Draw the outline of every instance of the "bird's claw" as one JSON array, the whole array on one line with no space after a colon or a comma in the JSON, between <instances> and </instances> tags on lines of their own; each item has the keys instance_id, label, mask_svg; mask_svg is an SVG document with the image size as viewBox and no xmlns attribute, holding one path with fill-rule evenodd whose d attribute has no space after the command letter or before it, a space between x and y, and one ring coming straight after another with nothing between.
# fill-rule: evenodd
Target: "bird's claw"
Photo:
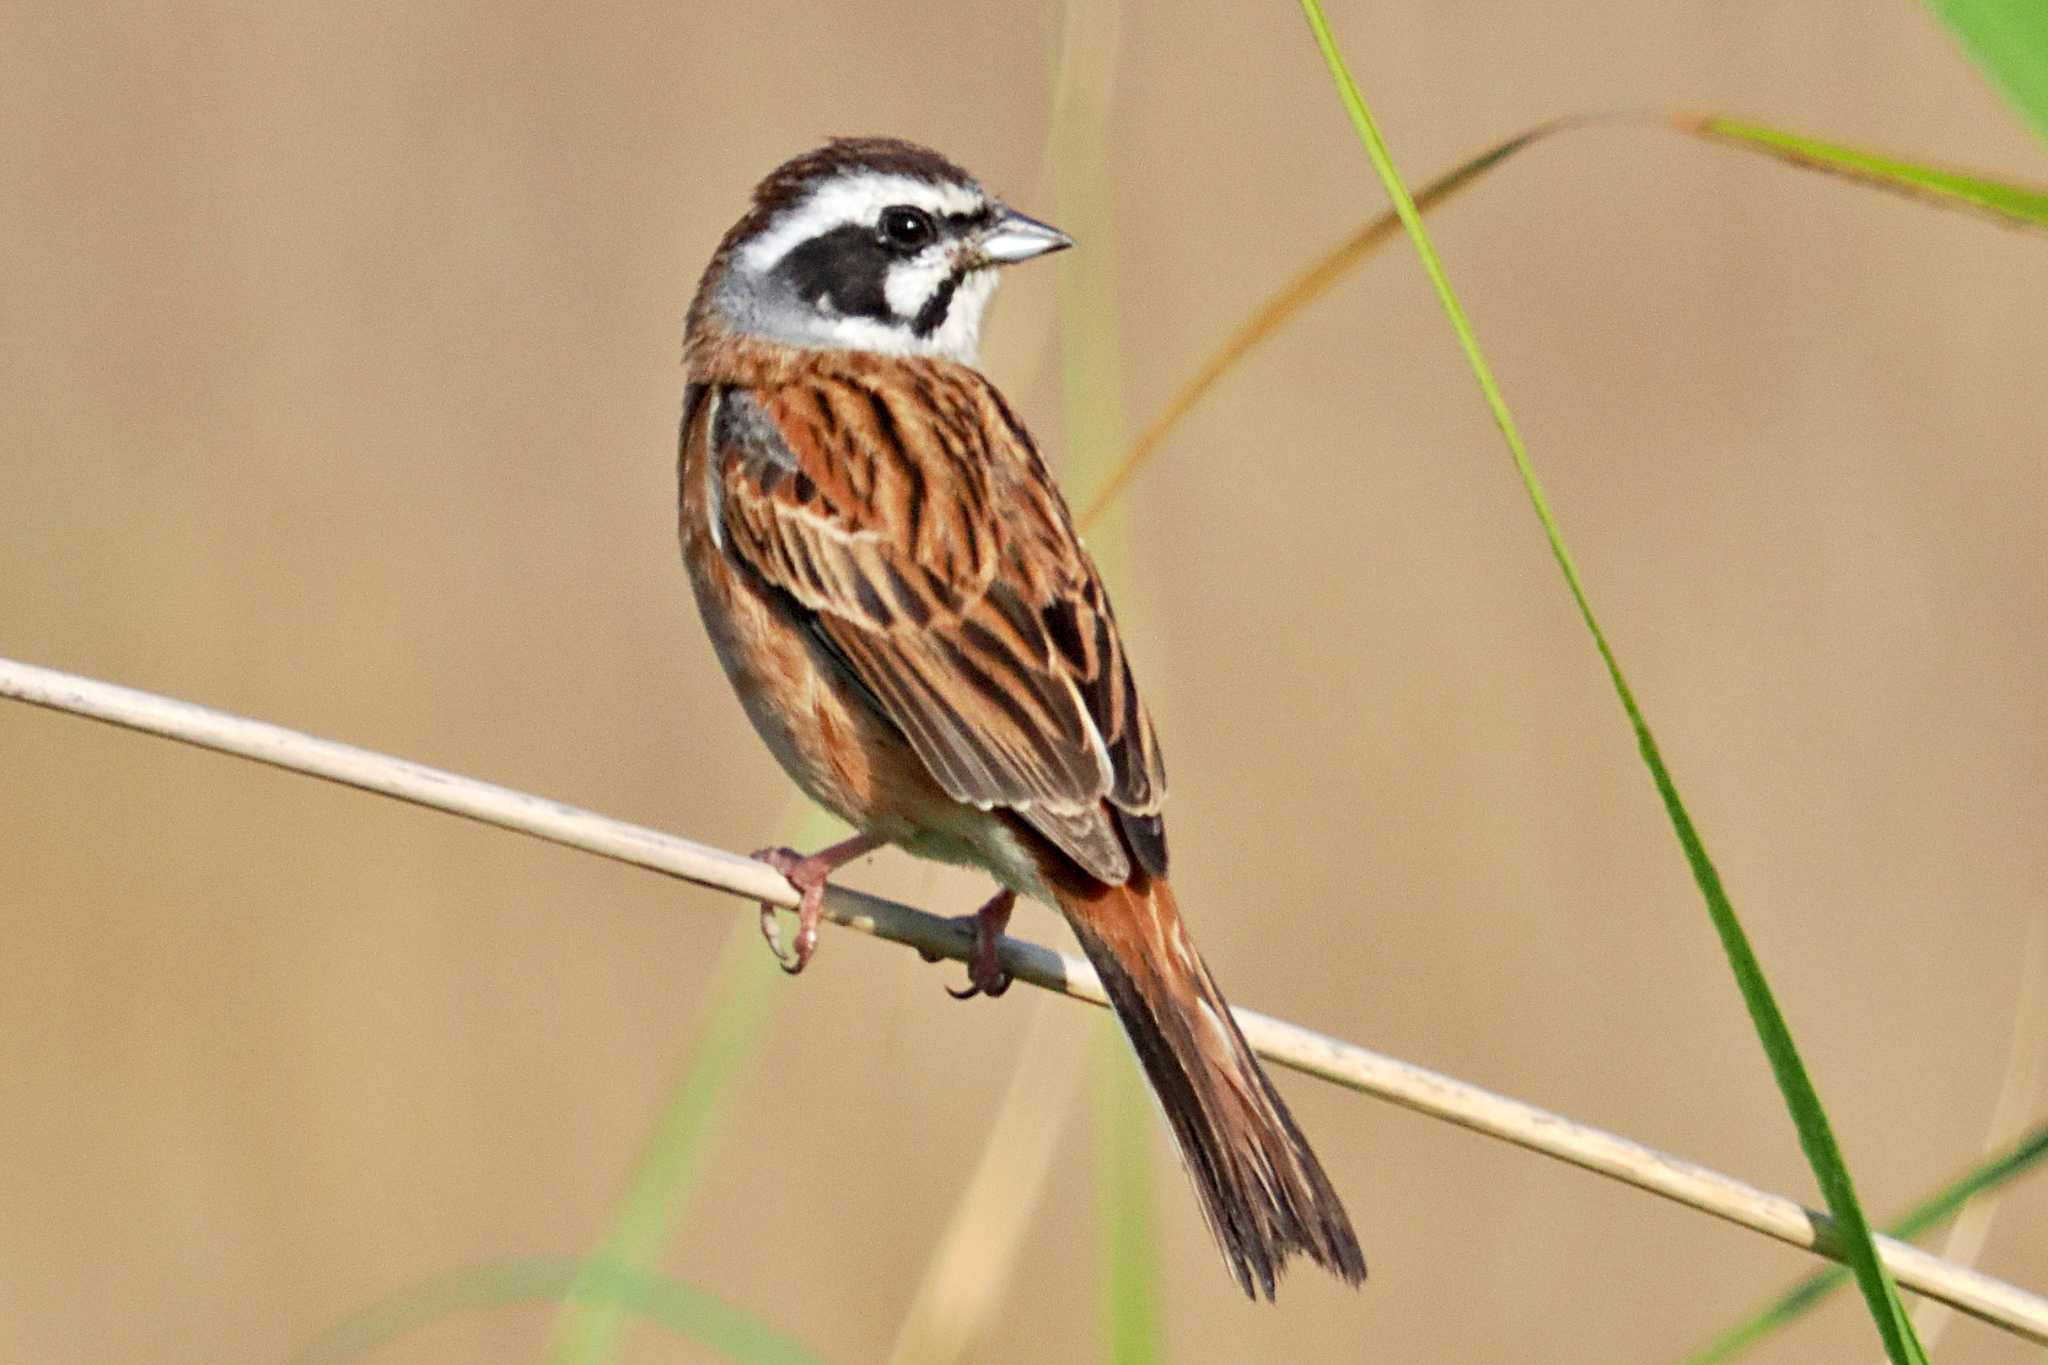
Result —
<instances>
[{"instance_id":1,"label":"bird's claw","mask_svg":"<svg viewBox=\"0 0 2048 1365\"><path fill-rule=\"evenodd\" d=\"M791 955L780 963L785 973L794 976L802 972L815 952L818 938L818 907L808 905L799 911L799 928L793 942Z\"/></svg>"},{"instance_id":2,"label":"bird's claw","mask_svg":"<svg viewBox=\"0 0 2048 1365\"><path fill-rule=\"evenodd\" d=\"M782 944L776 905L763 901L759 907L759 920L761 933L769 948L779 962L786 966L789 960L787 952Z\"/></svg>"},{"instance_id":3,"label":"bird's claw","mask_svg":"<svg viewBox=\"0 0 2048 1365\"><path fill-rule=\"evenodd\" d=\"M991 984L985 985L970 978L970 983L967 987L959 989L945 987L947 994L956 1000L965 1001L982 995L992 999L1000 996L1007 991L1013 980L1007 973L998 972Z\"/></svg>"},{"instance_id":4,"label":"bird's claw","mask_svg":"<svg viewBox=\"0 0 2048 1365\"><path fill-rule=\"evenodd\" d=\"M1012 983L1012 977L999 965L998 946L1014 906L1016 893L1006 890L994 897L972 916L967 916L955 922L964 922L973 934L973 950L967 962L969 982L964 989L945 988L955 1000L967 1000L981 995L993 999L1005 993Z\"/></svg>"},{"instance_id":5,"label":"bird's claw","mask_svg":"<svg viewBox=\"0 0 2048 1365\"><path fill-rule=\"evenodd\" d=\"M751 856L782 874L801 894L797 909L798 929L791 949L784 949L777 914L779 907L766 901L760 904L760 926L763 937L784 972L793 976L802 972L815 952L818 938L818 922L821 916L824 881L820 879L813 884L799 875L799 869L806 861L802 855L784 845L757 849Z\"/></svg>"}]
</instances>

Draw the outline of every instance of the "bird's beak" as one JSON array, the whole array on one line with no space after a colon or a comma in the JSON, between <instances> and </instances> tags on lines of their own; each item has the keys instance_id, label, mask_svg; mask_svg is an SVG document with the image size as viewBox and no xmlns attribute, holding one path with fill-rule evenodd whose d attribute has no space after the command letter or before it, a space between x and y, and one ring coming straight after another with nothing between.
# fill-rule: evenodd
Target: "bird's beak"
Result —
<instances>
[{"instance_id":1,"label":"bird's beak","mask_svg":"<svg viewBox=\"0 0 2048 1365\"><path fill-rule=\"evenodd\" d=\"M1004 209L1001 215L981 238L979 245L980 255L989 263L999 265L1017 263L1074 246L1073 238L1058 229L1012 210Z\"/></svg>"}]
</instances>

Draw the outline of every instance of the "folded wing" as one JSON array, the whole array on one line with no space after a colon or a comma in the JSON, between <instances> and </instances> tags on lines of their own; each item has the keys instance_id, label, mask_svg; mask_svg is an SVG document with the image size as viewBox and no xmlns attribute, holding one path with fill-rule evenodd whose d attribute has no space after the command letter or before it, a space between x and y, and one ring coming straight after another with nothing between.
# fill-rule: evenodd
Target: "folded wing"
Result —
<instances>
[{"instance_id":1,"label":"folded wing","mask_svg":"<svg viewBox=\"0 0 2048 1365\"><path fill-rule=\"evenodd\" d=\"M1092 875L1114 885L1130 879L1133 858L1154 876L1165 872L1166 850L1158 813L1165 778L1149 718L1135 689L1105 591L1030 438L986 379L964 367L935 362L912 367L914 387L883 386L854 371L769 388L722 390L709 419L721 538L744 567L784 594L902 732L948 794L963 802L1014 810Z\"/></svg>"}]
</instances>

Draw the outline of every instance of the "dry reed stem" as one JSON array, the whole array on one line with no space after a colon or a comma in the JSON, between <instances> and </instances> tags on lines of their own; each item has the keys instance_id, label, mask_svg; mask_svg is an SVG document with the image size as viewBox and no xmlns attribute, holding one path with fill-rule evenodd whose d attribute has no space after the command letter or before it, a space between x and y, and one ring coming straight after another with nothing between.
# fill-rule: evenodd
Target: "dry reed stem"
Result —
<instances>
[{"instance_id":1,"label":"dry reed stem","mask_svg":"<svg viewBox=\"0 0 2048 1365\"><path fill-rule=\"evenodd\" d=\"M888 1365L949 1365L969 1359L1001 1300L1038 1209L1055 1151L1087 1070L1085 1050L1089 1029L1055 1027L1046 996L1032 999L1033 1014L1005 1095L980 1151L973 1174L961 1192L898 1331Z\"/></svg>"},{"instance_id":2,"label":"dry reed stem","mask_svg":"<svg viewBox=\"0 0 2048 1365\"><path fill-rule=\"evenodd\" d=\"M780 874L752 859L548 799L179 700L12 660L0 659L0 696L107 722L434 808L645 868L752 901L793 907L797 894ZM1270 1061L1576 1165L1837 1260L1842 1258L1830 1219L1824 1214L1703 1167L1490 1091L1254 1011L1234 1012L1255 1052ZM1893 1239L1877 1237L1878 1252L1900 1285L2039 1343L2048 1344L2048 1299ZM836 924L962 962L972 947L968 925L836 886L827 897L825 916ZM1001 965L1016 979L1099 1005L1106 1003L1100 983L1086 962L1034 943L1004 938Z\"/></svg>"},{"instance_id":3,"label":"dry reed stem","mask_svg":"<svg viewBox=\"0 0 2048 1365\"><path fill-rule=\"evenodd\" d=\"M2026 1127L2048 1069L2048 914L2038 915L2030 925L2006 1065L1982 1151L1987 1156L2017 1139ZM1978 1193L1965 1202L1942 1243L1939 1255L1952 1263L1974 1265L1988 1243L1992 1225L2010 1185ZM1913 1312L1913 1327L1931 1354L1953 1317L1953 1309L1939 1302L1922 1302Z\"/></svg>"}]
</instances>

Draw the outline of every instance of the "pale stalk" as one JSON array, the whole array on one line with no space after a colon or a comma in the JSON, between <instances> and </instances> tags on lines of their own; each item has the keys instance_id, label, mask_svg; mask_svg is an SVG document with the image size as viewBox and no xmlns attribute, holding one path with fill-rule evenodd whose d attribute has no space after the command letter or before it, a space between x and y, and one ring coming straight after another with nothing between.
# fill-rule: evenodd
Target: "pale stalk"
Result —
<instances>
[{"instance_id":1,"label":"pale stalk","mask_svg":"<svg viewBox=\"0 0 2048 1365\"><path fill-rule=\"evenodd\" d=\"M793 906L798 896L785 877L754 859L534 795L195 704L26 663L0 659L0 696L83 716L434 808L661 873L750 901ZM1838 1241L1828 1216L1709 1169L1476 1086L1252 1010L1236 1009L1236 1017L1255 1053L1273 1062L1590 1170L1839 1261ZM2048 1298L1888 1238L1877 1237L1878 1253L1899 1284L2036 1342L2048 1344ZM972 929L965 923L836 886L825 898L826 920L944 958L965 962L972 950ZM1100 982L1084 960L1006 936L998 949L1000 964L1014 979L1098 1005L1107 1003Z\"/></svg>"}]
</instances>

